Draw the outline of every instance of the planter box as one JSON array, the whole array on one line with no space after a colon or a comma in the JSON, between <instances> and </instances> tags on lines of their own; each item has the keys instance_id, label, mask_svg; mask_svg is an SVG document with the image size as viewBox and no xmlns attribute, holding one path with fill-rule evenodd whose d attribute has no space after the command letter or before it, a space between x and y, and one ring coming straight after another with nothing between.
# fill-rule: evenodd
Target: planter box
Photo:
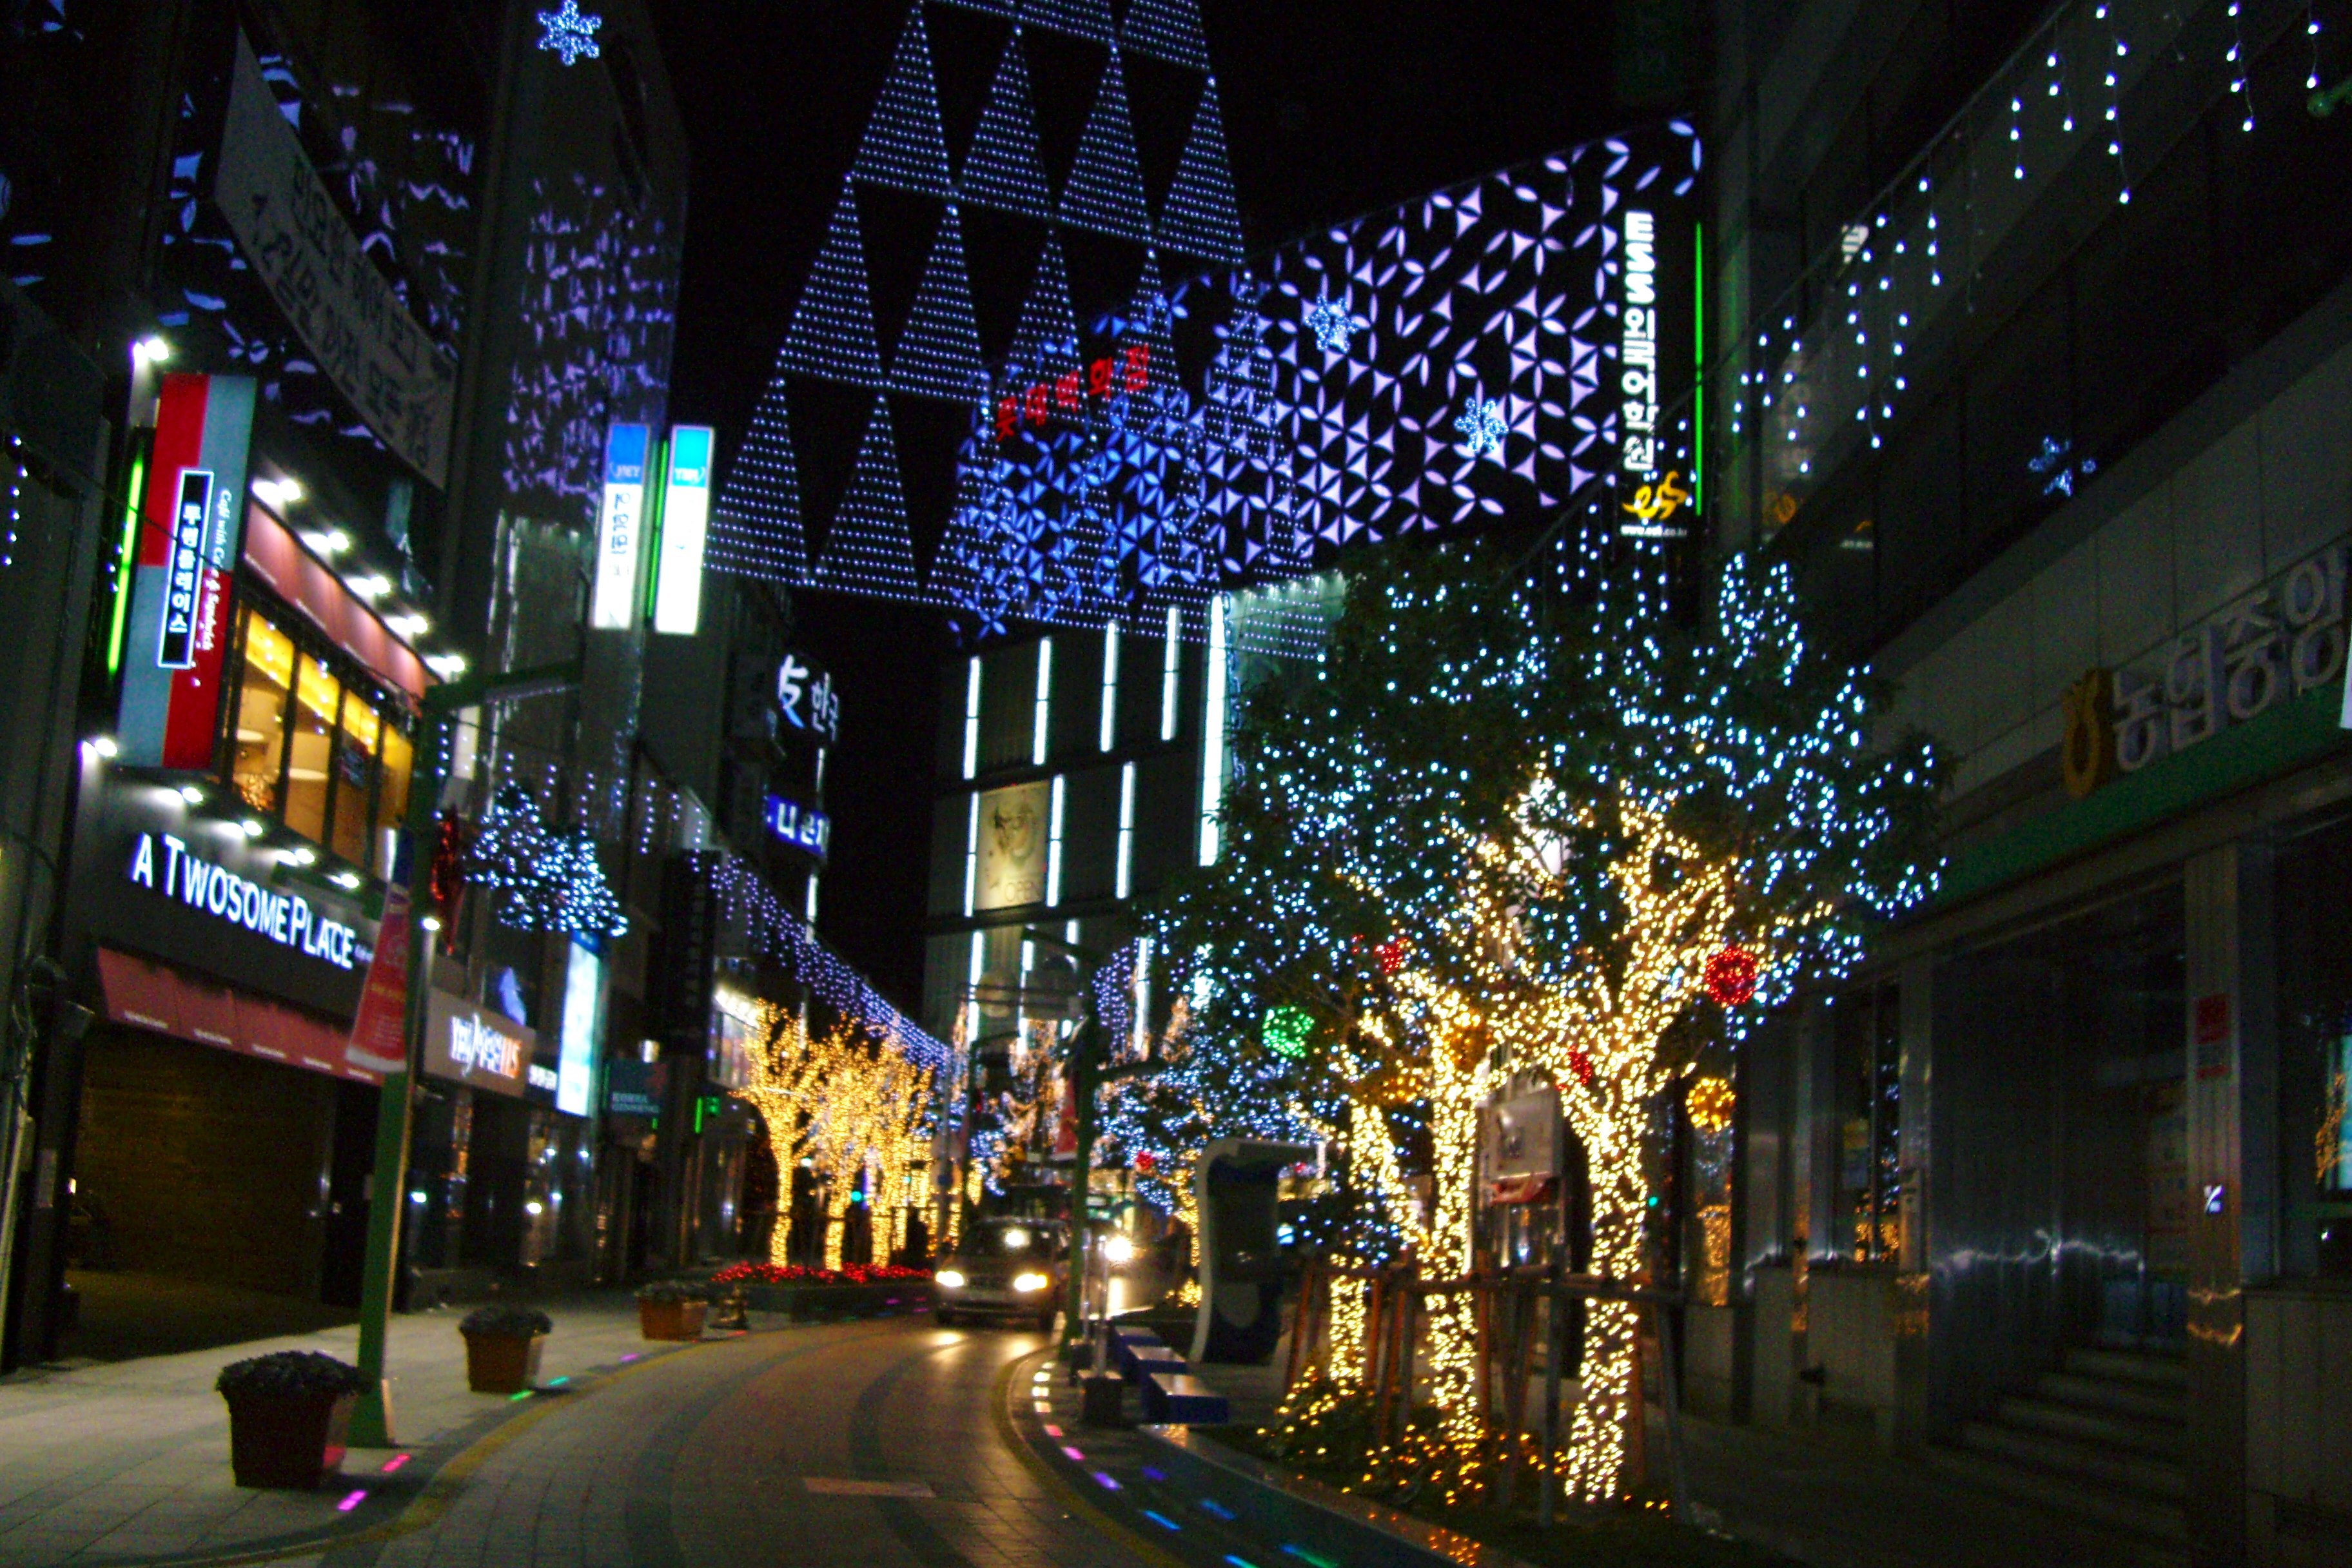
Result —
<instances>
[{"instance_id":1,"label":"planter box","mask_svg":"<svg viewBox=\"0 0 2352 1568\"><path fill-rule=\"evenodd\" d=\"M840 1285L748 1283L741 1288L741 1296L750 1309L789 1314L797 1321L846 1315L873 1315L890 1310L893 1300L900 1307L929 1303L933 1290L929 1280L903 1280Z\"/></svg>"},{"instance_id":2,"label":"planter box","mask_svg":"<svg viewBox=\"0 0 2352 1568\"><path fill-rule=\"evenodd\" d=\"M236 1485L242 1488L313 1489L339 1468L344 1456L349 1419L357 1395L348 1394L338 1395L257 1395L226 1396L230 1411L232 1463Z\"/></svg>"},{"instance_id":3,"label":"planter box","mask_svg":"<svg viewBox=\"0 0 2352 1568\"><path fill-rule=\"evenodd\" d=\"M546 1334L521 1335L465 1334L469 1387L475 1392L511 1395L532 1388L539 1374Z\"/></svg>"},{"instance_id":4,"label":"planter box","mask_svg":"<svg viewBox=\"0 0 2352 1568\"><path fill-rule=\"evenodd\" d=\"M639 1300L641 1332L647 1340L667 1341L695 1341L702 1336L708 1303L700 1301L657 1301Z\"/></svg>"}]
</instances>

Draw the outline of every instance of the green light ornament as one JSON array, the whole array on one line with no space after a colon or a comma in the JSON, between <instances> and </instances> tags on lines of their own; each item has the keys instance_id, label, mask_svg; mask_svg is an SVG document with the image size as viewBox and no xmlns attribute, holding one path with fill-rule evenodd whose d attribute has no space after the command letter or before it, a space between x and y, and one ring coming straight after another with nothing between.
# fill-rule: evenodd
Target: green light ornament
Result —
<instances>
[{"instance_id":1,"label":"green light ornament","mask_svg":"<svg viewBox=\"0 0 2352 1568\"><path fill-rule=\"evenodd\" d=\"M1262 1039L1268 1048L1283 1057L1296 1058L1303 1055L1312 1028L1312 1016L1302 1008L1291 1005L1281 1005L1269 1010L1265 1016L1262 1025Z\"/></svg>"}]
</instances>

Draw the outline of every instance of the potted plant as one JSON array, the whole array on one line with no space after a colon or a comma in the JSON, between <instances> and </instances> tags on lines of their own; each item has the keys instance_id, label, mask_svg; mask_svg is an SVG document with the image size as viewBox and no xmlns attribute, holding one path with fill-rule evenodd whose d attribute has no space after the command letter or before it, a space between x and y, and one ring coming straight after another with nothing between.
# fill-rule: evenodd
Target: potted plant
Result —
<instances>
[{"instance_id":1,"label":"potted plant","mask_svg":"<svg viewBox=\"0 0 2352 1568\"><path fill-rule=\"evenodd\" d=\"M360 1370L322 1353L286 1351L231 1363L220 1372L215 1385L230 1408L232 1466L238 1487L314 1489L339 1468L344 1455L349 1417L357 1395L367 1387Z\"/></svg>"},{"instance_id":2,"label":"potted plant","mask_svg":"<svg viewBox=\"0 0 2352 1568\"><path fill-rule=\"evenodd\" d=\"M643 1336L650 1340L698 1340L702 1333L707 1308L708 1288L677 1281L659 1281L641 1287L636 1293Z\"/></svg>"},{"instance_id":3,"label":"potted plant","mask_svg":"<svg viewBox=\"0 0 2352 1568\"><path fill-rule=\"evenodd\" d=\"M539 1374L544 1342L553 1325L545 1312L519 1304L483 1305L469 1313L457 1326L466 1342L469 1386L475 1392L511 1394L530 1390Z\"/></svg>"}]
</instances>

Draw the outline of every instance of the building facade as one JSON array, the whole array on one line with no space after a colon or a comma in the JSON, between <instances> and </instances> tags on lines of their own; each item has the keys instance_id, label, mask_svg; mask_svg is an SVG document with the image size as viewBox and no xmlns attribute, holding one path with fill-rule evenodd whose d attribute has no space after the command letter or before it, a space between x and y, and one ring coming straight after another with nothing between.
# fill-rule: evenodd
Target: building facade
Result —
<instances>
[{"instance_id":1,"label":"building facade","mask_svg":"<svg viewBox=\"0 0 2352 1568\"><path fill-rule=\"evenodd\" d=\"M1788 562L1821 632L1902 686L1896 721L1936 734L1950 764L1940 895L1880 940L1850 984L1809 997L1740 1051L1726 1271L1691 1323L1693 1398L1764 1426L1858 1424L1969 1480L2061 1507L2200 1563L2320 1562L2352 1531L2352 1481L2321 1437L2352 1420L2352 1149L2344 1144L2347 970L2332 896L2352 784L2343 728L2345 544L2352 521L2352 247L2341 136L2326 93L2348 63L2304 6L2111 3L2056 6L1717 6L1713 434L1714 542Z\"/></svg>"}]
</instances>

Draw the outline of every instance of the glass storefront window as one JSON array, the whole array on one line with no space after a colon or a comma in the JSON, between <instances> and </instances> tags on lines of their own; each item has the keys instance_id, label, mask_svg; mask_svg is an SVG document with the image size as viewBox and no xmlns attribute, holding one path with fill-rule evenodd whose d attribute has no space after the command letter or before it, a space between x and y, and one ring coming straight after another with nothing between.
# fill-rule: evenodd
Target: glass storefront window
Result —
<instances>
[{"instance_id":1,"label":"glass storefront window","mask_svg":"<svg viewBox=\"0 0 2352 1568\"><path fill-rule=\"evenodd\" d=\"M413 742L396 729L387 724L383 732L375 821L378 860L374 868L379 875L392 875L393 835L402 827L408 805L408 793L413 763Z\"/></svg>"},{"instance_id":2,"label":"glass storefront window","mask_svg":"<svg viewBox=\"0 0 2352 1568\"><path fill-rule=\"evenodd\" d=\"M1843 1255L1857 1262L1896 1259L1901 1247L1899 992L1885 984L1840 995L1832 1014L1836 1053L1836 1100L1838 1167L1832 1236Z\"/></svg>"},{"instance_id":3,"label":"glass storefront window","mask_svg":"<svg viewBox=\"0 0 2352 1568\"><path fill-rule=\"evenodd\" d=\"M341 697L341 686L320 660L307 655L299 657L290 762L289 768L284 818L287 827L316 842L326 843L328 788L334 737Z\"/></svg>"},{"instance_id":4,"label":"glass storefront window","mask_svg":"<svg viewBox=\"0 0 2352 1568\"><path fill-rule=\"evenodd\" d=\"M2286 1218L2282 1271L2292 1276L2352 1279L2352 933L2336 911L2346 878L2352 875L2352 821L2338 821L2280 847L2276 866L2281 1182Z\"/></svg>"},{"instance_id":5,"label":"glass storefront window","mask_svg":"<svg viewBox=\"0 0 2352 1568\"><path fill-rule=\"evenodd\" d=\"M295 670L293 644L281 631L250 609L243 616L244 659L236 724L232 765L232 786L254 811L276 815L287 735L287 705Z\"/></svg>"},{"instance_id":6,"label":"glass storefront window","mask_svg":"<svg viewBox=\"0 0 2352 1568\"><path fill-rule=\"evenodd\" d=\"M336 752L336 774L331 808L332 832L330 846L336 854L363 868L371 864L371 811L374 792L382 721L354 692L345 694Z\"/></svg>"}]
</instances>

